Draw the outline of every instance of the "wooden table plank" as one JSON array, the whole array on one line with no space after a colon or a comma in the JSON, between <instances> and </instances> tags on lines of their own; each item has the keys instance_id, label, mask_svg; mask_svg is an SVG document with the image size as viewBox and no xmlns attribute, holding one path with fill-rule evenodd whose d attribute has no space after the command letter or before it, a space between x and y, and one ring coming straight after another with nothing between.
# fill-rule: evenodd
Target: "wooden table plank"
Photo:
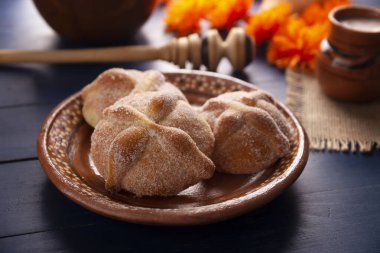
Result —
<instances>
[{"instance_id":1,"label":"wooden table plank","mask_svg":"<svg viewBox=\"0 0 380 253\"><path fill-rule=\"evenodd\" d=\"M75 92L92 80L88 77L93 73L94 76L105 68L96 71L95 68L75 68L65 71L57 71L62 73L58 79L56 67L36 66L34 68L22 67L0 67L0 68L0 108L6 107L23 106L46 103L57 104L66 97Z\"/></svg>"},{"instance_id":2,"label":"wooden table plank","mask_svg":"<svg viewBox=\"0 0 380 253\"><path fill-rule=\"evenodd\" d=\"M323 153L312 153L308 164L304 172L292 187L277 199L264 207L239 218L221 223L217 225L201 226L210 233L215 233L222 228L238 229L244 231L251 241L261 240L265 247L270 247L273 237L282 238L281 233L293 233L293 240L300 240L297 247L309 247L316 239L320 247L323 242L332 247L337 243L327 235L339 236L340 239L354 237L354 226L361 234L360 238L374 239L374 232L380 228L380 219L378 215L380 211L379 192L380 188L378 164L380 164L380 154L376 153L370 156ZM61 235L60 231L64 230L71 234L78 230L88 229L96 231L110 230L114 234L142 229L150 231L149 226L140 226L111 220L92 213L78 206L59 193L49 181L41 169L38 161L30 161L0 165L0 184L2 188L0 195L0 225L0 237L7 237L0 239L0 250L7 245L28 238L38 238L44 234L42 238L53 236L57 241ZM168 228L172 233L179 232L182 228ZM367 167L357 167L364 159ZM374 242L367 245L373 250L375 246ZM325 164L317 162L322 158L325 160ZM292 229L298 231L295 235ZM317 232L317 238L313 238ZM239 234L236 238L243 235Z\"/></svg>"},{"instance_id":3,"label":"wooden table plank","mask_svg":"<svg viewBox=\"0 0 380 253\"><path fill-rule=\"evenodd\" d=\"M99 220L99 216L90 212L85 209L78 206L64 196L52 185L43 171L38 160L29 161L5 164L0 164L0 184L3 188L0 192L0 237L40 232L47 230L59 229L63 227L80 226L91 224ZM0 246L0 252L3 252Z\"/></svg>"},{"instance_id":4,"label":"wooden table plank","mask_svg":"<svg viewBox=\"0 0 380 253\"><path fill-rule=\"evenodd\" d=\"M96 252L105 251L109 252L132 251L152 251L157 250L165 252L195 252L213 251L218 252L230 252L234 251L245 252L259 251L272 252L313 252L317 247L320 252L378 252L379 248L378 237L380 227L378 222L368 223L362 223L366 219L364 214L355 222L347 223L343 220L330 216L322 216L306 212L302 207L303 203L302 196L288 192L283 197L273 202L261 210L224 223L195 227L182 227L178 228L143 226L107 220L105 223L78 227L68 227L53 231L45 231L0 239L0 248L5 252L49 252L53 251L72 252ZM370 191L364 188L352 191L352 196L364 198ZM319 204L334 203L341 195L329 195ZM372 191L380 191L380 186L373 187ZM378 207L370 211L379 213L380 208ZM351 195L346 191L344 195ZM345 206L349 208L353 206Z\"/></svg>"},{"instance_id":5,"label":"wooden table plank","mask_svg":"<svg viewBox=\"0 0 380 253\"><path fill-rule=\"evenodd\" d=\"M0 228L0 244L0 246L5 237L17 237L17 235L32 234L40 233L46 231L67 229L75 227L104 224L110 228L114 226L128 227L128 226L140 228L150 226L145 226L129 224L124 222L114 221L92 213L73 203L60 193L54 187L47 178L41 168L38 161L27 161L0 165L0 184L3 186L0 192L0 224L3 224ZM246 219L258 220L259 221L263 219L268 220L277 213L282 212L288 208L292 208L294 196L294 192L290 191L285 194L269 205L246 216L253 216L253 218L239 218L234 221L241 219L243 225L246 223ZM233 221L223 222L232 225Z\"/></svg>"},{"instance_id":6,"label":"wooden table plank","mask_svg":"<svg viewBox=\"0 0 380 253\"><path fill-rule=\"evenodd\" d=\"M348 192L352 189L357 187L374 186L380 183L380 151L375 151L369 154L328 152L311 152L309 157L308 164L298 180L296 185L299 192L303 194L315 193L320 192L320 193L339 190L347 190ZM373 192L373 194L378 197L380 203L380 193Z\"/></svg>"},{"instance_id":7,"label":"wooden table plank","mask_svg":"<svg viewBox=\"0 0 380 253\"><path fill-rule=\"evenodd\" d=\"M47 104L40 105L26 106L7 108L0 108L0 117L1 121L0 128L0 162L31 158L36 158L37 156L36 147L37 139L43 120L55 105Z\"/></svg>"}]
</instances>

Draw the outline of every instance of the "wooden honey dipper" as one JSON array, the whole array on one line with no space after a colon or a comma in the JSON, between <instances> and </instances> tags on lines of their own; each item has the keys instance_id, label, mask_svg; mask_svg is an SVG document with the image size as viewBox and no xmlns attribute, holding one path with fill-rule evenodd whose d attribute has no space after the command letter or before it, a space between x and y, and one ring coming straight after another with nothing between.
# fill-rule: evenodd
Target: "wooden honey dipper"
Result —
<instances>
[{"instance_id":1,"label":"wooden honey dipper","mask_svg":"<svg viewBox=\"0 0 380 253\"><path fill-rule=\"evenodd\" d=\"M67 49L44 51L40 51L0 50L0 64L28 62L41 63L57 63L112 62L133 62L153 60L163 60L171 62L184 69L187 61L191 63L194 69L200 68L201 64L205 65L210 71L215 71L220 61L223 57L227 57L235 70L241 70L252 61L254 50L253 41L247 36L242 28L232 28L224 42L216 30L209 30L205 39L201 39L197 34L192 34L186 37L174 39L167 44L160 47L142 46L124 46L103 48L85 49Z\"/></svg>"}]
</instances>

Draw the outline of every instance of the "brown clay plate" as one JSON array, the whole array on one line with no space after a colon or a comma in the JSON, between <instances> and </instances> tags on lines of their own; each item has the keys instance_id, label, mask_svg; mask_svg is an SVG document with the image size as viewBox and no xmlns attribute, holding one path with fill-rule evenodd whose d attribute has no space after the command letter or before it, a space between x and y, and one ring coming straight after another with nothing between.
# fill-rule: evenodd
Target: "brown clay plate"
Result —
<instances>
[{"instance_id":1,"label":"brown clay plate","mask_svg":"<svg viewBox=\"0 0 380 253\"><path fill-rule=\"evenodd\" d=\"M264 205L273 199L294 182L301 173L308 159L308 142L307 137L301 125L295 117L284 105L276 102L276 106L281 110L295 130L291 152L285 157L281 159L273 166L257 174L247 175L229 175L217 173L210 179L202 182L185 190L173 197L138 198L127 192L112 194L105 190L103 178L99 175L91 160L89 152L90 144L90 139L93 129L85 123L81 112L82 102L80 93L76 93L59 104L48 116L41 130L38 141L38 154L41 164L49 178L58 189L69 198L78 204L96 213L109 217L130 222L148 224L178 225L202 224L215 222L234 217ZM207 73L199 71L178 71L174 73L165 73L166 78L181 89L192 104L201 104L209 98L228 91L258 89L251 85L237 79L213 73Z\"/></svg>"}]
</instances>

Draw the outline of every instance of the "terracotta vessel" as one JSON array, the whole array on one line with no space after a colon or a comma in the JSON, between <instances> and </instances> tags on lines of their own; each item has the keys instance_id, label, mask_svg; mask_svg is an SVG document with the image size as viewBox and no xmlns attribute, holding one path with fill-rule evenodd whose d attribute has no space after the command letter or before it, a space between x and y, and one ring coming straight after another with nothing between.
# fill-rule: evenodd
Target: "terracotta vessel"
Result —
<instances>
[{"instance_id":1,"label":"terracotta vessel","mask_svg":"<svg viewBox=\"0 0 380 253\"><path fill-rule=\"evenodd\" d=\"M355 56L341 55L335 51L325 39L321 46L321 50L317 58L317 76L320 84L324 92L331 97L341 100L353 102L368 102L377 99L380 94L380 57L372 58L367 56L359 57Z\"/></svg>"},{"instance_id":2,"label":"terracotta vessel","mask_svg":"<svg viewBox=\"0 0 380 253\"><path fill-rule=\"evenodd\" d=\"M320 84L324 92L331 97L341 100L353 102L367 102L375 100L380 96L380 11L376 9L362 6L347 6L335 8L330 14L329 18L332 25L331 32L327 39L321 43L320 52L317 57L317 76Z\"/></svg>"},{"instance_id":3,"label":"terracotta vessel","mask_svg":"<svg viewBox=\"0 0 380 253\"><path fill-rule=\"evenodd\" d=\"M147 20L158 2L158 0L121 0L99 1L73 0L34 0L35 5L42 16L46 21L56 32L64 37L74 41L95 44L109 44L133 36L143 23Z\"/></svg>"},{"instance_id":4,"label":"terracotta vessel","mask_svg":"<svg viewBox=\"0 0 380 253\"><path fill-rule=\"evenodd\" d=\"M328 37L328 40L331 45L345 52L356 55L372 55L380 53L380 10L374 8L362 6L345 6L336 8L329 13L329 20L332 24L330 33Z\"/></svg>"}]
</instances>

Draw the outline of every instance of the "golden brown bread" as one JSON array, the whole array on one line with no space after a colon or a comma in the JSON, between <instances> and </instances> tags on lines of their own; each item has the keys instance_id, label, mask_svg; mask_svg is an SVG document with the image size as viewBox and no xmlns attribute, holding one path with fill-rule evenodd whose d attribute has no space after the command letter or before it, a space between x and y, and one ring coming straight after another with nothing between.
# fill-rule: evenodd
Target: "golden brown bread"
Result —
<instances>
[{"instance_id":1,"label":"golden brown bread","mask_svg":"<svg viewBox=\"0 0 380 253\"><path fill-rule=\"evenodd\" d=\"M210 127L206 121L195 111L183 96L182 93L178 94L169 90L163 89L161 90L137 93L133 93L117 101L114 105L121 106L131 106L146 115L149 119L158 124L165 126L176 127L186 132L195 142L200 150L209 157L211 157L214 147L214 136Z\"/></svg>"},{"instance_id":2,"label":"golden brown bread","mask_svg":"<svg viewBox=\"0 0 380 253\"><path fill-rule=\"evenodd\" d=\"M114 191L124 189L140 196L168 196L176 194L189 186L212 176L215 166L209 158L212 154L214 146L214 137L209 125L190 105L180 90L171 84L166 82L162 74L156 71L141 72L112 69L101 74L96 80L83 90L83 96L84 104L83 113L87 122L95 126L94 132L91 139L91 153L93 161L105 180L107 189Z\"/></svg>"},{"instance_id":3,"label":"golden brown bread","mask_svg":"<svg viewBox=\"0 0 380 253\"><path fill-rule=\"evenodd\" d=\"M83 88L82 92L83 104L82 112L85 119L88 124L94 127L101 118L102 112L105 108L111 105L115 102L120 98L129 94L134 88L139 79L141 78L142 72L133 70L128 70L113 68L115 69L110 69L102 73L90 84Z\"/></svg>"},{"instance_id":4,"label":"golden brown bread","mask_svg":"<svg viewBox=\"0 0 380 253\"><path fill-rule=\"evenodd\" d=\"M215 98L210 99L200 108L200 112L210 125L213 131L215 138L215 146L212 158L217 167L218 171L235 174L255 173L271 166L280 158L287 154L290 148L290 139L292 135L292 130L287 121L282 114L276 107L272 98L266 93L259 91L246 92L240 91L223 94Z\"/></svg>"},{"instance_id":5,"label":"golden brown bread","mask_svg":"<svg viewBox=\"0 0 380 253\"><path fill-rule=\"evenodd\" d=\"M247 92L230 92L208 100L200 109L200 115L193 109L179 89L167 82L161 73L154 71L143 72L112 69L101 74L96 80L83 90L84 107L83 113L87 122L95 127L91 140L91 154L96 166L105 179L107 189L114 191L122 189L129 191L139 196L166 196L175 195L189 186L212 176L217 164L218 171L235 174L255 173L269 167L289 152L292 130L284 116L274 104L273 100L268 94L259 91ZM213 162L207 157L212 157Z\"/></svg>"},{"instance_id":6,"label":"golden brown bread","mask_svg":"<svg viewBox=\"0 0 380 253\"><path fill-rule=\"evenodd\" d=\"M167 196L174 195L188 187L212 176L215 168L213 163L197 146L191 137L185 132L178 128L157 124L141 112L131 106L127 105L121 101L105 109L103 118L97 125L91 139L91 153L95 164L105 179L107 189L115 191L122 189L129 191L139 196Z\"/></svg>"},{"instance_id":7,"label":"golden brown bread","mask_svg":"<svg viewBox=\"0 0 380 253\"><path fill-rule=\"evenodd\" d=\"M135 70L127 70L119 68L115 68L104 71L91 83L82 89L83 105L82 112L87 123L94 127L96 126L97 122L101 119L103 110L114 103L119 99L132 93L136 93L148 91L163 90L169 90L181 96L186 100L180 90L174 86L165 82L164 76L158 71L151 70L143 72Z\"/></svg>"},{"instance_id":8,"label":"golden brown bread","mask_svg":"<svg viewBox=\"0 0 380 253\"><path fill-rule=\"evenodd\" d=\"M95 80L83 89L82 94L84 105L82 110L85 119L87 123L94 127L101 118L103 110L109 106L120 100L122 104L131 106L143 113L154 122L167 126L176 127L186 132L195 141L202 152L211 157L214 145L214 137L208 123L201 117L197 113L190 105L181 91L173 85L165 81L164 77L160 72L151 70L143 72L133 70L115 69L111 69L104 72Z\"/></svg>"}]
</instances>

